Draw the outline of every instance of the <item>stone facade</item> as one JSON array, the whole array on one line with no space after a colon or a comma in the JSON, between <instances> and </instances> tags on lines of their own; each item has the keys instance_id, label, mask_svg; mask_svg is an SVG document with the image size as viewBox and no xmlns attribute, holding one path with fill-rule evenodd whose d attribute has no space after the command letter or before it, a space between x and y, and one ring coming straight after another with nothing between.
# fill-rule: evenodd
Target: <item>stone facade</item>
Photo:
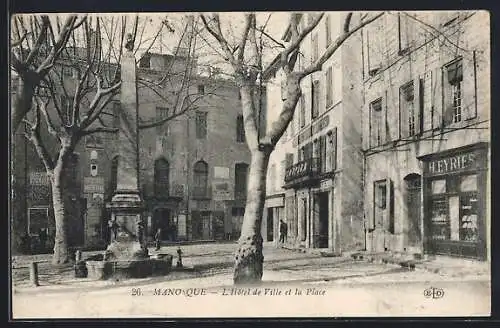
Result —
<instances>
[{"instance_id":1,"label":"stone facade","mask_svg":"<svg viewBox=\"0 0 500 328\"><path fill-rule=\"evenodd\" d=\"M489 16L487 12L412 12L386 15L363 29L363 47L361 52L363 59L363 149L365 153L364 190L364 207L368 250L378 252L386 251L447 254L485 258L489 255L489 212L490 98ZM429 189L435 178L426 176L425 168L436 158L446 158L448 150L460 156L467 146L482 148L485 142L484 164L475 171L462 172L441 176L448 182L447 189L438 197L438 191ZM449 183L468 176L473 177L478 190L453 190ZM466 228L466 217L474 217L478 224L478 230L470 242L464 240L466 234L476 228ZM475 195L479 202L467 211L466 199ZM443 201L445 208L436 215L438 200ZM440 223L442 227L443 235L435 231ZM432 30L426 23L436 27ZM378 109L376 100L381 100Z\"/></svg>"},{"instance_id":2,"label":"stone facade","mask_svg":"<svg viewBox=\"0 0 500 328\"><path fill-rule=\"evenodd\" d=\"M356 55L361 43L360 35L356 34L325 62L322 70L307 77L301 82L303 97L297 105L293 119L272 155L269 167L267 192L269 200L283 194L285 206L265 211L266 216L272 210L275 218L275 241L279 238L278 225L279 219L284 219L288 226L287 244L295 247L318 248L326 248L339 253L363 248L362 183L361 138L360 85L361 63ZM344 14L338 13L325 13L324 18L304 41L301 47L301 53L297 65L299 70L311 63L314 58L320 56L337 37L342 29ZM268 122L272 122L282 108L281 94L279 90L281 83L281 74L278 70L269 80L267 84L269 99ZM310 14L304 14L301 20L301 27L306 26ZM317 107L313 110L313 97ZM353 17L353 25L359 17Z\"/></svg>"},{"instance_id":3,"label":"stone facade","mask_svg":"<svg viewBox=\"0 0 500 328\"><path fill-rule=\"evenodd\" d=\"M163 234L163 239L216 239L239 238L239 218L244 211L246 192L234 187L236 164L250 164L250 155L246 143L237 141L237 118L241 111L238 88L232 80L197 75L194 68L189 91L192 96L200 99L196 104L196 109L178 117L163 126L139 130L139 187L145 207L143 215L147 221L147 236L151 239L157 227L173 230ZM77 147L78 163L75 168L74 197L75 206L69 236L70 243L74 246L93 246L105 243L107 231L106 223L111 214L105 207L105 202L110 201L116 186L113 164L119 162L116 134L98 134L83 139ZM13 151L12 201L11 211L13 251L19 251L22 237L30 229L28 214L34 208L41 208L48 213L47 223L39 223L50 227L52 221L50 187L43 178L45 170L31 144L25 139L20 128L11 147ZM175 96L181 82L178 78L169 78L159 90L161 97L143 83L138 83L139 124L147 123L156 118L161 109L173 106ZM195 163L201 161L207 165L206 195L200 195L193 191ZM137 68L138 79L152 81L164 75L160 65L162 55L153 55L156 59L154 68ZM167 177L168 188L163 184L157 183L159 190L155 190L155 163L167 163ZM117 124L114 115L119 109L119 94L114 102L110 103L103 118L107 125ZM206 112L206 133L204 138L197 138L197 112ZM54 151L58 144L42 129L49 148ZM68 76L69 91L73 80ZM168 104L164 99L173 99Z\"/></svg>"}]
</instances>

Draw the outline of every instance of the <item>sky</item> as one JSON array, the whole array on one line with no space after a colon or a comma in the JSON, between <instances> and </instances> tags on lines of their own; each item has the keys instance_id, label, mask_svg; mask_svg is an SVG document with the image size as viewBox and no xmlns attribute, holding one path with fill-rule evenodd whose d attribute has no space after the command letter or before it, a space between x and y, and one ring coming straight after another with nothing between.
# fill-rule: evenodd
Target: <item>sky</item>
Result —
<instances>
[{"instance_id":1,"label":"sky","mask_svg":"<svg viewBox=\"0 0 500 328\"><path fill-rule=\"evenodd\" d=\"M198 13L164 13L139 13L138 35L136 41L137 50L136 55L138 60L145 51L172 54L180 39L183 28L181 23L186 19L187 14L198 15ZM126 17L126 27L127 33L132 31L133 23L136 13L107 14L89 14L91 25L95 27L95 16L102 18L101 22L105 22L105 28L101 24L102 36L102 46L105 53L109 53L111 38L116 45L112 48L118 49L120 29L122 17ZM261 26L267 22L266 32L276 40L280 40L286 29L290 12L257 12L257 25ZM211 35L207 35L197 39L196 50L199 57L198 63L202 64L209 63L216 66L227 67L216 52L221 53L219 45ZM222 29L223 33L230 43L237 44L244 25L244 12L220 13ZM69 14L60 13L56 14L48 14L55 32L57 30L56 26L57 16L62 23ZM264 66L274 58L276 51L266 51L263 60ZM80 28L75 41L84 45L83 28ZM171 31L165 26L158 35L160 27L166 18L169 24L175 31ZM200 20L198 28L203 28ZM117 54L116 49L111 55ZM27 16L24 21L28 21Z\"/></svg>"}]
</instances>

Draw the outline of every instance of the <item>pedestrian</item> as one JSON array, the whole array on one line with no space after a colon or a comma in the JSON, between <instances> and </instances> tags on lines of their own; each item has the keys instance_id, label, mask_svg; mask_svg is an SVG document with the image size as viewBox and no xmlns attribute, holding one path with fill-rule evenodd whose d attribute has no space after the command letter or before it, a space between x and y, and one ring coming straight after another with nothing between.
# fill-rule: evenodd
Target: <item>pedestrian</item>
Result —
<instances>
[{"instance_id":1,"label":"pedestrian","mask_svg":"<svg viewBox=\"0 0 500 328\"><path fill-rule=\"evenodd\" d=\"M161 232L161 228L158 228L156 233L154 237L155 243L155 249L158 250L160 249Z\"/></svg>"},{"instance_id":2,"label":"pedestrian","mask_svg":"<svg viewBox=\"0 0 500 328\"><path fill-rule=\"evenodd\" d=\"M282 220L280 220L280 226L279 230L280 234L279 242L281 243L285 243L286 239L287 231L287 224Z\"/></svg>"},{"instance_id":3,"label":"pedestrian","mask_svg":"<svg viewBox=\"0 0 500 328\"><path fill-rule=\"evenodd\" d=\"M115 221L111 219L109 219L108 222L108 228L110 239L109 243L111 243L111 241L116 240L117 230L117 225Z\"/></svg>"}]
</instances>

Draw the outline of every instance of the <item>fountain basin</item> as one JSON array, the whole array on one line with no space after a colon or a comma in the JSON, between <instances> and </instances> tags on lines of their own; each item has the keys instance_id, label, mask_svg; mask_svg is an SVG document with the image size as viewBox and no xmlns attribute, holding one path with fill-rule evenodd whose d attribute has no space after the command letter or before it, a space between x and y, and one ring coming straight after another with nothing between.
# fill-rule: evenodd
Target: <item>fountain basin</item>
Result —
<instances>
[{"instance_id":1,"label":"fountain basin","mask_svg":"<svg viewBox=\"0 0 500 328\"><path fill-rule=\"evenodd\" d=\"M152 276L166 275L171 271L173 256L169 254L163 254L159 257L142 259L127 259L100 261L86 261L86 265L89 278L97 280L103 280L111 278L117 279L132 278L144 278Z\"/></svg>"}]
</instances>

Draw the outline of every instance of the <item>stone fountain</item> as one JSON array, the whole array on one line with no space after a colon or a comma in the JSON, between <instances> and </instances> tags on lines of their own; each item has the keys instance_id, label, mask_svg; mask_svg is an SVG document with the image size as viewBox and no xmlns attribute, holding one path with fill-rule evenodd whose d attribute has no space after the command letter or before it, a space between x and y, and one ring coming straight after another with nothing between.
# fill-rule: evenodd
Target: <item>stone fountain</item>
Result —
<instances>
[{"instance_id":1,"label":"stone fountain","mask_svg":"<svg viewBox=\"0 0 500 328\"><path fill-rule=\"evenodd\" d=\"M101 257L86 261L88 276L96 279L117 278L136 278L168 273L172 265L172 256L167 254L160 255L153 259L148 253L145 235L146 228L143 216L143 202L139 191L138 172L139 165L138 144L138 109L136 63L131 47L127 45L121 61L121 103L118 145L119 159L117 177L117 188L110 202L105 206L111 210L111 219L114 223L115 229L110 245Z\"/></svg>"}]
</instances>

